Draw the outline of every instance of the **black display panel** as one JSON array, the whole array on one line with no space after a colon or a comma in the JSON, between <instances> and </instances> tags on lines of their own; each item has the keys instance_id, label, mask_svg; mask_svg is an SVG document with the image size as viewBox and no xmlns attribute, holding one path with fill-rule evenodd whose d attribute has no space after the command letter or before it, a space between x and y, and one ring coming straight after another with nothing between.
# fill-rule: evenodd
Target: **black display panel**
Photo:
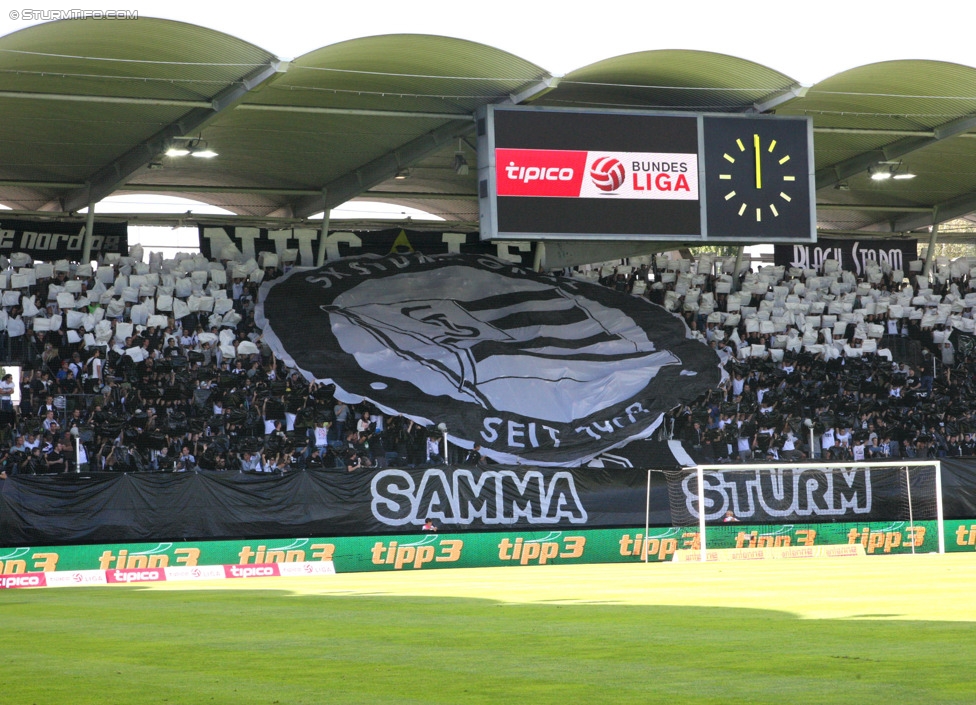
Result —
<instances>
[{"instance_id":1,"label":"black display panel","mask_svg":"<svg viewBox=\"0 0 976 705\"><path fill-rule=\"evenodd\" d=\"M680 238L700 238L702 220L698 179L699 125L698 116L620 113L586 113L546 110L497 110L490 111L491 143L489 160L497 174L487 189L494 199L494 232L534 238L622 236L639 238L651 233Z\"/></svg>"},{"instance_id":2,"label":"black display panel","mask_svg":"<svg viewBox=\"0 0 976 705\"><path fill-rule=\"evenodd\" d=\"M781 118L773 116L726 116L620 111L581 111L489 105L478 118L479 182L482 239L661 240L739 242L814 242L815 234L812 180L812 133L809 118Z\"/></svg>"},{"instance_id":3,"label":"black display panel","mask_svg":"<svg viewBox=\"0 0 976 705\"><path fill-rule=\"evenodd\" d=\"M495 146L531 149L626 151L645 152L682 152L698 154L698 129L696 116L562 112L550 110L494 110Z\"/></svg>"}]
</instances>

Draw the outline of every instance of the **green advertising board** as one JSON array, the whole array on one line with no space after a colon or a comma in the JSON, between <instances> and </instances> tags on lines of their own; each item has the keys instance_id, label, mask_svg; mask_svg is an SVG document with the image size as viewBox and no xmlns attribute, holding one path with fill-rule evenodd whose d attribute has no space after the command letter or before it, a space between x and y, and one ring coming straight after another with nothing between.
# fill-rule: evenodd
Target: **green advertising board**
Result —
<instances>
[{"instance_id":1,"label":"green advertising board","mask_svg":"<svg viewBox=\"0 0 976 705\"><path fill-rule=\"evenodd\" d=\"M427 533L386 536L284 539L248 541L200 541L105 545L0 548L0 574L8 575L32 572L94 570L332 561L337 572L388 571L460 567L515 566L578 563L615 563L643 561L646 550L648 562L668 561L678 549L699 549L699 533L691 528L653 528L645 535L643 528L563 531L471 533ZM916 522L892 522L761 526L736 524L708 527L708 548L758 548L863 544L867 555L938 551L935 521ZM946 552L976 551L976 521L945 521Z\"/></svg>"}]
</instances>

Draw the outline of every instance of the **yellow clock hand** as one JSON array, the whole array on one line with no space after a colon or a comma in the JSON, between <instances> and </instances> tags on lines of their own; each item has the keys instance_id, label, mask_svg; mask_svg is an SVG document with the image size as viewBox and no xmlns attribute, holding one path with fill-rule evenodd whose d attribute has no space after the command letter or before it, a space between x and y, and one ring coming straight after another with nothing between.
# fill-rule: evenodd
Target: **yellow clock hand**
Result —
<instances>
[{"instance_id":1,"label":"yellow clock hand","mask_svg":"<svg viewBox=\"0 0 976 705\"><path fill-rule=\"evenodd\" d=\"M754 134L755 167L756 189L762 189L761 168L760 143L760 138L758 134Z\"/></svg>"}]
</instances>

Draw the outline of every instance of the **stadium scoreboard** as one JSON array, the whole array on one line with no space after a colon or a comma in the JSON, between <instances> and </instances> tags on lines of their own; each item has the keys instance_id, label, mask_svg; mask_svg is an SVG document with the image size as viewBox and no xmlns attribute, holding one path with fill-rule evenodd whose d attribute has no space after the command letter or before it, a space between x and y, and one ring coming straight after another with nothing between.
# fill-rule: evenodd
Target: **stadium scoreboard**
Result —
<instances>
[{"instance_id":1,"label":"stadium scoreboard","mask_svg":"<svg viewBox=\"0 0 976 705\"><path fill-rule=\"evenodd\" d=\"M716 242L807 243L816 241L812 130L809 117L615 111L587 111L488 105L477 114L480 222L482 239L661 240Z\"/></svg>"}]
</instances>

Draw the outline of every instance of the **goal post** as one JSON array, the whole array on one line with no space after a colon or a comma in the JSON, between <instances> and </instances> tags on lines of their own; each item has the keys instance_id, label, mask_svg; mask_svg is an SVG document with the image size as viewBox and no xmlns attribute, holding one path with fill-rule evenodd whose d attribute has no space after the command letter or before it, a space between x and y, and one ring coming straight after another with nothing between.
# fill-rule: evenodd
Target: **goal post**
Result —
<instances>
[{"instance_id":1,"label":"goal post","mask_svg":"<svg viewBox=\"0 0 976 705\"><path fill-rule=\"evenodd\" d=\"M906 527L912 554L924 538L926 529L936 528L938 553L945 553L941 465L939 460L880 461L698 465L667 473L673 525L697 532L697 547L702 561L707 560L708 532L726 524L776 527L767 536L782 534L782 528L818 524L885 524L889 527Z\"/></svg>"}]
</instances>

